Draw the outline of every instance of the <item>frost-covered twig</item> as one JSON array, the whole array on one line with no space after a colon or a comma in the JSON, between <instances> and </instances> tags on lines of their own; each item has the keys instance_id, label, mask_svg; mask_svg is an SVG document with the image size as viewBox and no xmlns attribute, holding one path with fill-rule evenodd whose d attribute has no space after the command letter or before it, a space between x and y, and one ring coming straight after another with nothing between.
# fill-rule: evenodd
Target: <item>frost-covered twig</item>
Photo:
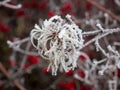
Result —
<instances>
[{"instance_id":1,"label":"frost-covered twig","mask_svg":"<svg viewBox=\"0 0 120 90\"><path fill-rule=\"evenodd\" d=\"M116 80L110 80L108 81L109 89L110 90L117 90L117 85Z\"/></svg>"},{"instance_id":2,"label":"frost-covered twig","mask_svg":"<svg viewBox=\"0 0 120 90\"><path fill-rule=\"evenodd\" d=\"M118 21L119 23L120 21L120 17L117 16L109 10L105 8L101 5L96 2L94 1L96 0L87 0L87 2L88 2L97 8L106 13L114 19Z\"/></svg>"},{"instance_id":3,"label":"frost-covered twig","mask_svg":"<svg viewBox=\"0 0 120 90\"><path fill-rule=\"evenodd\" d=\"M88 34L88 36L91 35L95 35L101 33L101 30L95 30L91 31L83 32L82 34L87 36ZM115 30L116 30L120 29L120 28L115 28L111 29L104 29L104 32L108 32L113 31L113 30L114 29ZM118 32L119 32L119 31L118 30Z\"/></svg>"},{"instance_id":4,"label":"frost-covered twig","mask_svg":"<svg viewBox=\"0 0 120 90\"><path fill-rule=\"evenodd\" d=\"M22 5L21 4L15 5L10 4L8 3L12 0L2 0L4 1L0 1L0 6L4 6L8 8L14 9L18 9L22 7Z\"/></svg>"},{"instance_id":5,"label":"frost-covered twig","mask_svg":"<svg viewBox=\"0 0 120 90\"><path fill-rule=\"evenodd\" d=\"M114 1L120 8L120 0L114 0Z\"/></svg>"},{"instance_id":6,"label":"frost-covered twig","mask_svg":"<svg viewBox=\"0 0 120 90\"><path fill-rule=\"evenodd\" d=\"M20 45L24 44L22 43L30 42L30 37L26 37L28 38L25 38L21 40L13 41L13 42L8 40L7 43L11 49L12 48L14 50L19 52L23 54L30 55L38 56L39 54L36 52L26 51L21 48L20 49Z\"/></svg>"},{"instance_id":7,"label":"frost-covered twig","mask_svg":"<svg viewBox=\"0 0 120 90\"><path fill-rule=\"evenodd\" d=\"M113 49L113 46L112 48L109 44L108 47L107 47L109 51L110 51L117 56L120 56L119 52L117 50Z\"/></svg>"},{"instance_id":8,"label":"frost-covered twig","mask_svg":"<svg viewBox=\"0 0 120 90\"><path fill-rule=\"evenodd\" d=\"M120 32L120 28L115 28L117 29L112 29L106 30L108 31L107 33L105 29L104 32L106 32L100 35L98 35L94 38L84 44L83 48L96 41L97 40L98 40L108 35L113 33Z\"/></svg>"},{"instance_id":9,"label":"frost-covered twig","mask_svg":"<svg viewBox=\"0 0 120 90\"><path fill-rule=\"evenodd\" d=\"M97 51L99 51L100 50L103 54L104 55L107 57L109 56L105 51L100 45L97 39L95 42L95 43Z\"/></svg>"},{"instance_id":10,"label":"frost-covered twig","mask_svg":"<svg viewBox=\"0 0 120 90\"><path fill-rule=\"evenodd\" d=\"M120 42L114 42L114 45L119 46L120 46Z\"/></svg>"},{"instance_id":11,"label":"frost-covered twig","mask_svg":"<svg viewBox=\"0 0 120 90\"><path fill-rule=\"evenodd\" d=\"M18 72L23 68L26 62L27 56L28 55L24 55L24 56L21 63L20 67ZM27 44L27 48L26 46L25 51L29 51L31 44L29 41Z\"/></svg>"}]
</instances>

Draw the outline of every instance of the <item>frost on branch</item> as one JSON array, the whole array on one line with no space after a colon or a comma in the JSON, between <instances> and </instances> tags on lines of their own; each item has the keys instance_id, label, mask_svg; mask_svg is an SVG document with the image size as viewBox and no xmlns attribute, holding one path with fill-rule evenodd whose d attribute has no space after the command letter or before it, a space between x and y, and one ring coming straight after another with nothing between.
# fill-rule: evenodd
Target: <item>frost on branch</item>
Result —
<instances>
[{"instance_id":1,"label":"frost on branch","mask_svg":"<svg viewBox=\"0 0 120 90\"><path fill-rule=\"evenodd\" d=\"M77 65L77 61L80 53L79 50L80 49L83 47L83 42L84 42L82 34L82 30L73 22L70 15L66 15L66 19L62 19L61 17L56 15L57 16L54 16L48 20L45 20L41 26L40 28L40 26L36 24L34 29L31 32L31 41L33 45L38 51L41 57L42 56L45 60L46 58L49 62L48 71L51 67L52 71L52 74L55 75L56 75L57 71L59 67L65 70L65 72L67 72L72 69L74 69Z\"/></svg>"},{"instance_id":2,"label":"frost on branch","mask_svg":"<svg viewBox=\"0 0 120 90\"><path fill-rule=\"evenodd\" d=\"M13 9L19 9L23 6L21 4L15 5L10 4L8 3L12 1L10 0L2 0L4 1L0 1L0 6L2 6Z\"/></svg>"}]
</instances>

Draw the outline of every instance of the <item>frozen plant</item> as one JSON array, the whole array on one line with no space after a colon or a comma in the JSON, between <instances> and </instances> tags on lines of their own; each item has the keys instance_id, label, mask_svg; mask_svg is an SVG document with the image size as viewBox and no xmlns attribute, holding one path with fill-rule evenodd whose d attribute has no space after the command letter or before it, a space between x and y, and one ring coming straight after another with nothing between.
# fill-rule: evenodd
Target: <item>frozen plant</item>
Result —
<instances>
[{"instance_id":1,"label":"frozen plant","mask_svg":"<svg viewBox=\"0 0 120 90\"><path fill-rule=\"evenodd\" d=\"M35 28L31 31L31 41L33 45L38 51L39 54L45 59L49 61L48 71L51 67L52 73L52 75L56 75L57 71L59 67L66 71L67 72L72 69L74 70L75 67L77 67L77 61L80 53L79 51L83 46L83 42L84 42L82 34L82 30L73 22L70 15L66 15L66 19L62 19L61 17L56 15L56 16L51 17L49 20L45 20L41 26L41 28L39 25L35 24Z\"/></svg>"}]
</instances>

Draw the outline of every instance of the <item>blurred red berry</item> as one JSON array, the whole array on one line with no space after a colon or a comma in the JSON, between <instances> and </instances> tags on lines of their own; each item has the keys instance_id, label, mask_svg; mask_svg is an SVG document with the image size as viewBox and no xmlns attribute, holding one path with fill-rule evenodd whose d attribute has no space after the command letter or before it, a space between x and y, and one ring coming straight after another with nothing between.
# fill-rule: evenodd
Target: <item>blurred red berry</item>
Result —
<instances>
[{"instance_id":1,"label":"blurred red berry","mask_svg":"<svg viewBox=\"0 0 120 90\"><path fill-rule=\"evenodd\" d=\"M48 11L48 17L50 18L56 14L52 11Z\"/></svg>"},{"instance_id":2,"label":"blurred red berry","mask_svg":"<svg viewBox=\"0 0 120 90\"><path fill-rule=\"evenodd\" d=\"M117 75L120 79L120 69L118 69L117 71Z\"/></svg>"},{"instance_id":3,"label":"blurred red berry","mask_svg":"<svg viewBox=\"0 0 120 90\"><path fill-rule=\"evenodd\" d=\"M80 86L80 90L85 90L86 89L84 85L81 84Z\"/></svg>"},{"instance_id":4,"label":"blurred red berry","mask_svg":"<svg viewBox=\"0 0 120 90\"><path fill-rule=\"evenodd\" d=\"M21 68L23 69L27 69L32 65L30 64L26 64Z\"/></svg>"},{"instance_id":5,"label":"blurred red berry","mask_svg":"<svg viewBox=\"0 0 120 90\"><path fill-rule=\"evenodd\" d=\"M81 2L81 0L76 0L76 5L79 6L80 6Z\"/></svg>"},{"instance_id":6,"label":"blurred red berry","mask_svg":"<svg viewBox=\"0 0 120 90\"><path fill-rule=\"evenodd\" d=\"M84 79L85 78L85 74L84 71L79 69L78 71L77 69L77 74L82 78Z\"/></svg>"},{"instance_id":7,"label":"blurred red berry","mask_svg":"<svg viewBox=\"0 0 120 90\"><path fill-rule=\"evenodd\" d=\"M33 64L38 64L39 62L39 58L35 56L29 55L28 57L28 61L32 63Z\"/></svg>"},{"instance_id":8,"label":"blurred red berry","mask_svg":"<svg viewBox=\"0 0 120 90\"><path fill-rule=\"evenodd\" d=\"M23 4L22 4L24 8L37 8L38 6L37 2L33 1L29 2L23 2Z\"/></svg>"},{"instance_id":9,"label":"blurred red berry","mask_svg":"<svg viewBox=\"0 0 120 90\"><path fill-rule=\"evenodd\" d=\"M50 72L47 70L49 68L44 68L43 67L42 71L45 75L46 74Z\"/></svg>"},{"instance_id":10,"label":"blurred red berry","mask_svg":"<svg viewBox=\"0 0 120 90\"><path fill-rule=\"evenodd\" d=\"M25 15L25 14L24 10L20 9L19 11L18 9L16 13L18 17L21 17Z\"/></svg>"},{"instance_id":11,"label":"blurred red berry","mask_svg":"<svg viewBox=\"0 0 120 90\"><path fill-rule=\"evenodd\" d=\"M79 57L80 60L85 61L86 60L85 56L81 55Z\"/></svg>"},{"instance_id":12,"label":"blurred red berry","mask_svg":"<svg viewBox=\"0 0 120 90\"><path fill-rule=\"evenodd\" d=\"M23 2L22 6L25 8L30 8L30 6L31 6L29 2Z\"/></svg>"},{"instance_id":13,"label":"blurred red berry","mask_svg":"<svg viewBox=\"0 0 120 90\"><path fill-rule=\"evenodd\" d=\"M12 60L9 60L8 62L8 66L13 66L11 67L16 66L16 62Z\"/></svg>"},{"instance_id":14,"label":"blurred red berry","mask_svg":"<svg viewBox=\"0 0 120 90\"><path fill-rule=\"evenodd\" d=\"M45 11L45 10L47 7L47 1L46 0L42 0L39 6L39 10L41 11Z\"/></svg>"},{"instance_id":15,"label":"blurred red berry","mask_svg":"<svg viewBox=\"0 0 120 90\"><path fill-rule=\"evenodd\" d=\"M88 58L92 58L93 57L93 53L89 52L86 54L90 57Z\"/></svg>"},{"instance_id":16,"label":"blurred red berry","mask_svg":"<svg viewBox=\"0 0 120 90\"><path fill-rule=\"evenodd\" d=\"M87 11L91 10L92 6L90 3L87 3L86 5L86 9Z\"/></svg>"},{"instance_id":17,"label":"blurred red berry","mask_svg":"<svg viewBox=\"0 0 120 90\"><path fill-rule=\"evenodd\" d=\"M85 87L85 90L92 90L92 88L90 87Z\"/></svg>"},{"instance_id":18,"label":"blurred red berry","mask_svg":"<svg viewBox=\"0 0 120 90\"><path fill-rule=\"evenodd\" d=\"M70 12L71 17L72 16L76 16L76 13L74 12Z\"/></svg>"},{"instance_id":19,"label":"blurred red berry","mask_svg":"<svg viewBox=\"0 0 120 90\"><path fill-rule=\"evenodd\" d=\"M75 86L74 81L71 81L67 83L66 84L65 86L66 90L75 90Z\"/></svg>"},{"instance_id":20,"label":"blurred red berry","mask_svg":"<svg viewBox=\"0 0 120 90\"><path fill-rule=\"evenodd\" d=\"M6 32L4 33L9 32L10 28L2 23L0 23L0 31L4 32Z\"/></svg>"},{"instance_id":21,"label":"blurred red berry","mask_svg":"<svg viewBox=\"0 0 120 90\"><path fill-rule=\"evenodd\" d=\"M74 71L70 70L69 71L65 73L65 74L69 76L73 76L73 72Z\"/></svg>"},{"instance_id":22,"label":"blurred red berry","mask_svg":"<svg viewBox=\"0 0 120 90\"><path fill-rule=\"evenodd\" d=\"M59 82L58 85L60 88L64 88L66 84L63 82Z\"/></svg>"},{"instance_id":23,"label":"blurred red berry","mask_svg":"<svg viewBox=\"0 0 120 90\"><path fill-rule=\"evenodd\" d=\"M58 85L60 88L64 88L66 90L75 90L75 86L74 81L71 81L66 83L64 82L59 82Z\"/></svg>"},{"instance_id":24,"label":"blurred red berry","mask_svg":"<svg viewBox=\"0 0 120 90\"><path fill-rule=\"evenodd\" d=\"M60 11L64 14L68 12L72 9L72 4L69 2L65 4L61 7Z\"/></svg>"},{"instance_id":25,"label":"blurred red berry","mask_svg":"<svg viewBox=\"0 0 120 90\"><path fill-rule=\"evenodd\" d=\"M30 7L33 8L37 8L38 6L37 2L33 1L31 2L30 3Z\"/></svg>"}]
</instances>

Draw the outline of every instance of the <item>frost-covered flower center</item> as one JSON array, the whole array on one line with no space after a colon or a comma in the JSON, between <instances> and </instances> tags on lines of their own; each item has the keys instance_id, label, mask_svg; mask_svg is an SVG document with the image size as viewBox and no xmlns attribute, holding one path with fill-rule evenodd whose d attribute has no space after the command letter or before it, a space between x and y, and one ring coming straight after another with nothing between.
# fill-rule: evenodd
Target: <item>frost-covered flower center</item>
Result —
<instances>
[{"instance_id":1,"label":"frost-covered flower center","mask_svg":"<svg viewBox=\"0 0 120 90\"><path fill-rule=\"evenodd\" d=\"M54 16L48 20L46 20L44 21L42 26L40 28L40 26L36 24L34 29L31 32L31 41L33 45L38 51L40 55L41 56L46 59L49 60L50 63L49 64L48 69L51 68L53 76L54 75L56 75L58 68L62 68L66 72L70 70L75 68L77 65L77 60L79 56L79 49L82 48L83 44L82 30L73 22L70 15L66 15L66 19L62 19L61 17L56 15L57 16Z\"/></svg>"}]
</instances>

